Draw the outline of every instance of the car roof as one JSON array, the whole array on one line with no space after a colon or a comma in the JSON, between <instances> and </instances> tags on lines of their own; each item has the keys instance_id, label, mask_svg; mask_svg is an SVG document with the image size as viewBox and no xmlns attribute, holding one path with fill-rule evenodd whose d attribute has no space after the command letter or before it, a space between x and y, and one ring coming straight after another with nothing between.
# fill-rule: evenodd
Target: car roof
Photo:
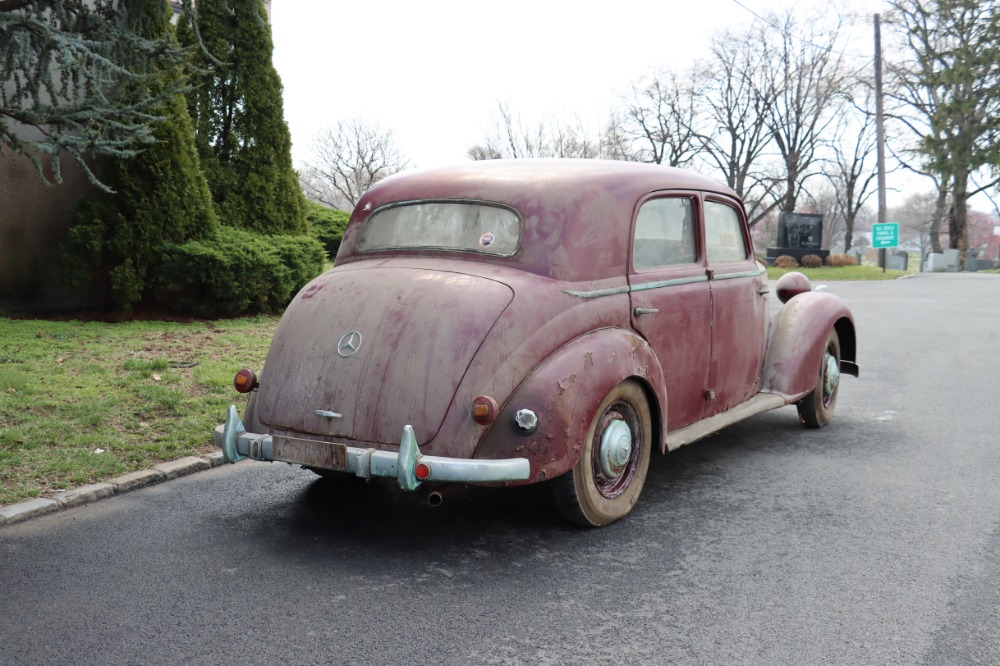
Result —
<instances>
[{"instance_id":1,"label":"car roof","mask_svg":"<svg viewBox=\"0 0 1000 666\"><path fill-rule=\"evenodd\" d=\"M406 171L380 181L365 194L356 206L344 238L344 251L338 259L361 259L359 255L351 256L357 232L367 215L385 205L409 201L443 199L480 200L505 204L517 210L524 220L524 234L520 250L514 258L503 259L477 255L475 259L492 263L517 263L519 268L561 280L580 281L605 279L625 275L632 213L637 200L649 193L660 190L687 190L712 192L737 198L731 189L699 174L660 165L604 160L549 159L474 161L453 166Z\"/></svg>"}]
</instances>

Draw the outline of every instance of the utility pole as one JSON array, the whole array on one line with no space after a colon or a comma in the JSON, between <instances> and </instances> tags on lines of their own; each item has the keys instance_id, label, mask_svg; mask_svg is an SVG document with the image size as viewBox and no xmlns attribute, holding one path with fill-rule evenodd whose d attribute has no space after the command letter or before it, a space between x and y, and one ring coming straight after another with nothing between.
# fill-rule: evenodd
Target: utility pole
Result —
<instances>
[{"instance_id":1,"label":"utility pole","mask_svg":"<svg viewBox=\"0 0 1000 666\"><path fill-rule=\"evenodd\" d=\"M877 146L877 172L878 194L878 223L884 225L887 221L885 166L885 139L883 105L882 58L880 31L880 15L874 13L875 75L876 118ZM885 273L887 264L885 248L879 248L879 263Z\"/></svg>"}]
</instances>

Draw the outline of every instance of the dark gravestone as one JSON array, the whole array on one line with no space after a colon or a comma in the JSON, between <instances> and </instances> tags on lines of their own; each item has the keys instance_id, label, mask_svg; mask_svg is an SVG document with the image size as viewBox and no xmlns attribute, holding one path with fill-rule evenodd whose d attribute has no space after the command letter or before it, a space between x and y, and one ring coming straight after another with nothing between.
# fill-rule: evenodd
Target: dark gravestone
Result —
<instances>
[{"instance_id":1,"label":"dark gravestone","mask_svg":"<svg viewBox=\"0 0 1000 666\"><path fill-rule=\"evenodd\" d=\"M892 253L888 258L888 269L893 270L908 270L908 264L909 254L906 252L901 250Z\"/></svg>"},{"instance_id":2,"label":"dark gravestone","mask_svg":"<svg viewBox=\"0 0 1000 666\"><path fill-rule=\"evenodd\" d=\"M784 255L792 256L801 262L801 258L812 253L824 261L829 254L829 250L822 250L822 238L823 216L819 214L811 214L780 212L779 217L778 228L777 247L767 248L767 255L768 263L772 264L777 257Z\"/></svg>"}]
</instances>

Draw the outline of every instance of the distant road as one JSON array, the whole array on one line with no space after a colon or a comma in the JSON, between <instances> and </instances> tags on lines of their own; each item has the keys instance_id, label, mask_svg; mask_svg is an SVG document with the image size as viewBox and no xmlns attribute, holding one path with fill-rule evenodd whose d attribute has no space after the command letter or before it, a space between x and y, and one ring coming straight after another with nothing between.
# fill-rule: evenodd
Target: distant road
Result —
<instances>
[{"instance_id":1,"label":"distant road","mask_svg":"<svg viewBox=\"0 0 1000 666\"><path fill-rule=\"evenodd\" d=\"M860 379L845 377L833 424L816 432L800 428L794 407L765 414L653 462L645 493L630 518L598 531L564 526L539 490L466 491L435 510L387 485L344 493L299 468L250 462L228 466L0 530L0 664L654 664L937 664L1000 663L1000 275L937 274L896 281L828 284L852 306L858 323Z\"/></svg>"}]
</instances>

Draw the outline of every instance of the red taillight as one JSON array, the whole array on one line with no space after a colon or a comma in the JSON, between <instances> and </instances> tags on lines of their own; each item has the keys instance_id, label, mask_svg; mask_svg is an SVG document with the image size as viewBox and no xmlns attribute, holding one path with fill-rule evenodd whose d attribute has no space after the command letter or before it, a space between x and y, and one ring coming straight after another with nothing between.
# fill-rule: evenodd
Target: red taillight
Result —
<instances>
[{"instance_id":1,"label":"red taillight","mask_svg":"<svg viewBox=\"0 0 1000 666\"><path fill-rule=\"evenodd\" d=\"M474 401L472 407L472 415L475 422L481 425L490 425L496 419L498 410L498 403L492 398L488 396L479 396Z\"/></svg>"},{"instance_id":2,"label":"red taillight","mask_svg":"<svg viewBox=\"0 0 1000 666\"><path fill-rule=\"evenodd\" d=\"M235 376L233 384L236 391L242 393L248 393L250 392L259 386L255 373L252 370L244 368L239 371Z\"/></svg>"},{"instance_id":3,"label":"red taillight","mask_svg":"<svg viewBox=\"0 0 1000 666\"><path fill-rule=\"evenodd\" d=\"M415 468L415 475L417 479L422 480L426 480L430 475L431 470L429 466L425 463L418 463Z\"/></svg>"}]
</instances>

